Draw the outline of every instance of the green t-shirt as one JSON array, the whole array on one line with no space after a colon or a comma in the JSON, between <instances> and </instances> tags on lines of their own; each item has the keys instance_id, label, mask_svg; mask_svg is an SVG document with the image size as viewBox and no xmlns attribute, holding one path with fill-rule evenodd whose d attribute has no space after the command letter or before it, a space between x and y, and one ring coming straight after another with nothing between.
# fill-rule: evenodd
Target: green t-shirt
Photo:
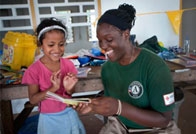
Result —
<instances>
[{"instance_id":1,"label":"green t-shirt","mask_svg":"<svg viewBox=\"0 0 196 134\"><path fill-rule=\"evenodd\" d=\"M115 62L107 61L102 67L101 75L104 88L105 96L109 96L120 99L120 100L128 103L140 108L148 109L152 109L159 112L171 111L174 106L174 94L173 83L170 71L166 63L159 57L155 54L144 48L143 48L138 56L135 61L128 65L123 66ZM144 128L144 127L136 123L121 116L119 116L120 120L129 128Z\"/></svg>"}]
</instances>

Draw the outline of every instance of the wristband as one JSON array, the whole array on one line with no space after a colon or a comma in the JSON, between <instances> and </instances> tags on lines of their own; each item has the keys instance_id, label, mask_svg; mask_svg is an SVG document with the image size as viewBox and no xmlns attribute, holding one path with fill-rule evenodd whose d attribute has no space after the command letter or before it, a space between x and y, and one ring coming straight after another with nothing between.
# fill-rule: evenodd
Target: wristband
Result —
<instances>
[{"instance_id":1,"label":"wristband","mask_svg":"<svg viewBox=\"0 0 196 134\"><path fill-rule=\"evenodd\" d=\"M116 115L121 115L122 109L122 104L120 100L118 98L118 109Z\"/></svg>"}]
</instances>

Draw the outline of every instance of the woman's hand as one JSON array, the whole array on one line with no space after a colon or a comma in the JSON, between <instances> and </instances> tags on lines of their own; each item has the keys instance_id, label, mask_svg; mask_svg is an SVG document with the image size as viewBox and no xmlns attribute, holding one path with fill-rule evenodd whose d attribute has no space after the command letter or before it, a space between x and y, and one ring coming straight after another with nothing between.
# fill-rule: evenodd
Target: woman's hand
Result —
<instances>
[{"instance_id":1,"label":"woman's hand","mask_svg":"<svg viewBox=\"0 0 196 134\"><path fill-rule=\"evenodd\" d=\"M90 112L92 113L99 114L106 116L115 115L117 113L118 107L118 101L116 99L109 97L97 97L99 98L91 99L91 103L85 104L82 103L77 106L74 107L76 110L82 114L86 114Z\"/></svg>"},{"instance_id":2,"label":"woman's hand","mask_svg":"<svg viewBox=\"0 0 196 134\"><path fill-rule=\"evenodd\" d=\"M78 79L75 74L71 73L69 73L64 77L63 81L63 85L67 92L69 94L73 93L73 90L75 85L78 81Z\"/></svg>"},{"instance_id":3,"label":"woman's hand","mask_svg":"<svg viewBox=\"0 0 196 134\"><path fill-rule=\"evenodd\" d=\"M116 99L109 97L99 97L91 100L91 105L90 105L92 109L93 112L99 114L106 116L116 115L115 114L117 113L118 107L118 103L117 99Z\"/></svg>"}]
</instances>

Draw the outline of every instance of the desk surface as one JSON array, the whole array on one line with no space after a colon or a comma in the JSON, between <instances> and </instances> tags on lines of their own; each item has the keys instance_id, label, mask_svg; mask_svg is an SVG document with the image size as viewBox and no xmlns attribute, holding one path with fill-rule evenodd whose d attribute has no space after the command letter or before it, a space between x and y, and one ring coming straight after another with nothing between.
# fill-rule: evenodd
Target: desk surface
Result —
<instances>
[{"instance_id":1,"label":"desk surface","mask_svg":"<svg viewBox=\"0 0 196 134\"><path fill-rule=\"evenodd\" d=\"M183 82L196 81L196 68L194 67L190 68L186 68L183 66L181 66L177 64L166 61L166 62L169 67L170 68L173 79L173 82Z\"/></svg>"},{"instance_id":2,"label":"desk surface","mask_svg":"<svg viewBox=\"0 0 196 134\"><path fill-rule=\"evenodd\" d=\"M4 108L6 105L7 110L4 109L4 110L2 113L0 109L0 125L2 125L4 123L4 128L9 128L6 126L10 126L11 123L9 122L13 122L12 112L10 108L11 107L10 102L10 100L26 98L28 98L28 87L25 85L8 85L4 86L0 85L1 86L0 91L0 103L2 108L4 104ZM89 72L87 77L83 78L79 78L79 80L77 84L76 85L76 92L95 91L99 90L103 90L103 86L101 80L100 73L101 67L91 67L91 71ZM173 78L174 84L175 82L190 81L196 81L196 69L191 70L191 69L187 71L177 72L174 70L184 69L184 67L180 66L177 65L172 63L168 63L169 68L170 67ZM2 115L9 115L7 114L11 115L2 120ZM6 103L4 103L3 102L5 99ZM5 121L6 122L8 123L5 124ZM9 103L7 103L8 100Z\"/></svg>"},{"instance_id":3,"label":"desk surface","mask_svg":"<svg viewBox=\"0 0 196 134\"><path fill-rule=\"evenodd\" d=\"M99 90L103 90L103 88L101 80L100 73L101 67L95 66L97 67L91 67L90 66L91 70L88 74L88 76L83 78L79 78L79 80L77 84L76 85L76 89L75 87L76 92L93 91ZM28 98L28 87L25 85L20 84L18 85L0 85L1 86L0 91L0 100L10 100L15 99Z\"/></svg>"},{"instance_id":4,"label":"desk surface","mask_svg":"<svg viewBox=\"0 0 196 134\"><path fill-rule=\"evenodd\" d=\"M91 71L89 72L87 77L83 78L80 78L76 86L76 92L94 91L103 89L103 86L101 80L100 73L101 67L99 66L95 66L97 67L91 67ZM27 86L25 85L10 85L2 86L1 84L0 95L0 100L14 99L26 98L28 97L28 93ZM168 62L167 63L169 67L170 67L174 82L194 81L196 80L196 69L192 69L180 72L175 72L175 70L185 69L184 67Z\"/></svg>"},{"instance_id":5,"label":"desk surface","mask_svg":"<svg viewBox=\"0 0 196 134\"><path fill-rule=\"evenodd\" d=\"M185 67L181 65L177 64L167 61L166 62L169 67L171 71L172 72L176 71L174 70L184 69ZM190 68L186 68L187 69L189 69L196 70L196 67L188 67Z\"/></svg>"},{"instance_id":6,"label":"desk surface","mask_svg":"<svg viewBox=\"0 0 196 134\"><path fill-rule=\"evenodd\" d=\"M11 109L10 100L24 98L28 98L28 87L25 85L5 85L7 86L0 85L1 86L0 91L0 103L2 108L4 106L4 110L1 109L0 111L0 131L1 133L1 129L4 128L6 132L10 134L10 126L13 126L11 127L12 129L14 128L13 123L13 118ZM80 78L76 86L76 92L82 92L89 91L102 90L103 88L103 86L101 80L100 73L101 67L91 67L91 70L86 78ZM196 80L196 69L180 72L175 72L175 70L182 69L184 69L184 67L180 66L177 65L172 63L168 63L169 68L170 67L174 82L189 81L191 81ZM5 102L2 101L5 100L9 101L9 103ZM1 128L1 125L2 126L4 127ZM7 109L5 109L6 106ZM1 118L4 117L3 119ZM6 115L6 119L5 117Z\"/></svg>"}]
</instances>

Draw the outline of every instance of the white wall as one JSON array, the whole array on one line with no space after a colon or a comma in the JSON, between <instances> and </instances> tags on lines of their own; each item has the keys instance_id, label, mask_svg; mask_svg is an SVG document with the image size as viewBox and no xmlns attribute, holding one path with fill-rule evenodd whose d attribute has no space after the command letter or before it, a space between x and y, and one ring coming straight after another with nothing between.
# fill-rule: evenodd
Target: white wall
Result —
<instances>
[{"instance_id":1,"label":"white wall","mask_svg":"<svg viewBox=\"0 0 196 134\"><path fill-rule=\"evenodd\" d=\"M180 9L180 0L111 0L113 1L105 0L101 0L101 8L102 14L107 10L112 8L116 8L121 4L125 3L130 4L134 6L136 10L136 20L135 25L132 30L130 34L136 34L136 39L140 45L144 40L145 40L153 36L154 35L156 35L159 41L163 42L164 46L164 47L168 48L168 46L174 46L179 45L179 35L176 35L173 29L165 12L167 11L178 10ZM141 15L144 13L156 13L154 14L149 14Z\"/></svg>"}]
</instances>

